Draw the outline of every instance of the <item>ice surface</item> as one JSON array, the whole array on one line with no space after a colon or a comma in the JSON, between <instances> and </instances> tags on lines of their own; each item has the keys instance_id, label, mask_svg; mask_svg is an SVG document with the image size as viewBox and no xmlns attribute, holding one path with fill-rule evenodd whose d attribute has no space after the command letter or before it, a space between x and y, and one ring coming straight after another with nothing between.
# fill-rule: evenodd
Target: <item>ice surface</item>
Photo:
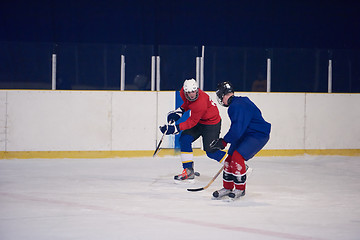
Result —
<instances>
[{"instance_id":1,"label":"ice surface","mask_svg":"<svg viewBox=\"0 0 360 240\"><path fill-rule=\"evenodd\" d=\"M205 157L195 157L195 169L202 174L191 184L175 184L172 176L182 172L179 156L172 157L144 158L86 159L32 159L0 160L0 240L35 240L63 239L110 240L155 239L159 240L196 239L244 239L248 240L257 239L360 239L360 157L328 156L266 157L256 157L247 162L253 171L248 179L246 196L237 201L212 200L212 192L222 187L221 175L207 190L199 192L189 192L185 189L205 186L220 168L220 164Z\"/></svg>"}]
</instances>

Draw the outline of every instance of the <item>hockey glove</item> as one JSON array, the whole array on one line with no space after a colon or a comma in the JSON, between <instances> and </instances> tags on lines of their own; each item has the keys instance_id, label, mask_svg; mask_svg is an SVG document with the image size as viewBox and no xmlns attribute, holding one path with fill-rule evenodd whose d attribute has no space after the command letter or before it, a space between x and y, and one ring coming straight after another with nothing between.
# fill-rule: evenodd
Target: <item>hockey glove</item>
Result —
<instances>
[{"instance_id":1,"label":"hockey glove","mask_svg":"<svg viewBox=\"0 0 360 240\"><path fill-rule=\"evenodd\" d=\"M224 149L227 145L227 144L224 140L223 138L221 138L213 140L210 144L210 148L214 150L219 150L220 148L220 150Z\"/></svg>"},{"instance_id":2,"label":"hockey glove","mask_svg":"<svg viewBox=\"0 0 360 240\"><path fill-rule=\"evenodd\" d=\"M178 134L180 132L179 125L164 125L159 127L160 131L164 134L165 133L167 135Z\"/></svg>"},{"instance_id":3,"label":"hockey glove","mask_svg":"<svg viewBox=\"0 0 360 240\"><path fill-rule=\"evenodd\" d=\"M174 123L179 119L181 118L184 112L184 109L180 107L175 110L169 112L167 116L167 121L169 124L173 124Z\"/></svg>"}]
</instances>

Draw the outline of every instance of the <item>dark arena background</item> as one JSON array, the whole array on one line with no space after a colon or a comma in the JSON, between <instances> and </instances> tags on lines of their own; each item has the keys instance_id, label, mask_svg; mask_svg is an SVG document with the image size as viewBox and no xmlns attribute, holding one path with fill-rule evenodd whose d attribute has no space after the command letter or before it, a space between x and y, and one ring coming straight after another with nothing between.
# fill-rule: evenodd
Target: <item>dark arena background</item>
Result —
<instances>
[{"instance_id":1,"label":"dark arena background","mask_svg":"<svg viewBox=\"0 0 360 240\"><path fill-rule=\"evenodd\" d=\"M195 58L202 55L203 45L205 48L205 90L214 90L216 83L222 80L229 80L234 82L236 88L242 91L257 91L252 88L252 82L266 77L266 58L272 59L272 91L285 92L328 92L328 60L333 60L333 92L360 92L360 62L359 57L360 33L359 1L287 1L199 0L165 1L161 0L79 1L68 0L32 1L6 0L0 2L0 88L41 89L51 89L51 69L48 57L49 52L58 55L57 82L57 89L119 89L120 66L120 55L125 55L127 59L126 80L128 90L136 89L147 90L146 85L135 87L133 82L150 81L150 64L148 59L152 56L161 56L161 90L173 90L179 88L184 78L195 77Z\"/></svg>"},{"instance_id":2,"label":"dark arena background","mask_svg":"<svg viewBox=\"0 0 360 240\"><path fill-rule=\"evenodd\" d=\"M360 1L336 0L127 0L0 0L0 240L301 240L360 240ZM196 102L184 105L179 92L185 79L195 78L203 91ZM162 134L160 127L168 123L168 114L182 106L187 110L175 123L193 127L175 135ZM230 80L237 97L229 108L220 105L216 95L217 83ZM240 177L237 182L246 188L246 194L238 198L215 198L213 194ZM225 148L226 154L204 151L208 141L228 137L232 139ZM256 155L246 162L246 173L231 170L241 163L242 146L254 145ZM197 177L181 180L174 180L191 161ZM268 125L264 128L260 116L271 125L270 139L265 146L257 144L267 137ZM213 160L215 154L223 156L220 162ZM203 136L192 141L198 132Z\"/></svg>"}]
</instances>

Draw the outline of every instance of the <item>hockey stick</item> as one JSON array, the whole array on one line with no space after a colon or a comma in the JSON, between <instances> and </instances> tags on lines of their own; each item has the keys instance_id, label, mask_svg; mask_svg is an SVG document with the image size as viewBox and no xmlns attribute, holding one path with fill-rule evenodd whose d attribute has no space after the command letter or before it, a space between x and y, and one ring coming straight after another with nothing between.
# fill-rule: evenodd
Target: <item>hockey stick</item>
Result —
<instances>
[{"instance_id":1,"label":"hockey stick","mask_svg":"<svg viewBox=\"0 0 360 240\"><path fill-rule=\"evenodd\" d=\"M215 180L223 170L224 168L224 164L221 168L211 180L206 186L200 188L192 189L186 189L189 191L201 191L207 189Z\"/></svg>"},{"instance_id":2,"label":"hockey stick","mask_svg":"<svg viewBox=\"0 0 360 240\"><path fill-rule=\"evenodd\" d=\"M155 157L158 152L159 152L161 144L165 135L166 135L167 131L167 129L163 134L155 150L153 154L153 157Z\"/></svg>"}]
</instances>

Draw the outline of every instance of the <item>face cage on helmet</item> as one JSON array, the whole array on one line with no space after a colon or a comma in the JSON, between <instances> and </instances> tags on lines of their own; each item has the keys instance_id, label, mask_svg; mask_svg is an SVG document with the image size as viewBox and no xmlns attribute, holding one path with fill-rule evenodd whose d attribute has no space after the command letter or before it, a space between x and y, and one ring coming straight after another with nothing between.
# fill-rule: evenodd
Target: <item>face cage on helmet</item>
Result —
<instances>
[{"instance_id":1,"label":"face cage on helmet","mask_svg":"<svg viewBox=\"0 0 360 240\"><path fill-rule=\"evenodd\" d=\"M194 99L191 99L188 95L188 93L184 91L185 96L187 100L192 101L196 101L198 98L199 94L199 90L197 88L196 93L196 95Z\"/></svg>"},{"instance_id":2,"label":"face cage on helmet","mask_svg":"<svg viewBox=\"0 0 360 240\"><path fill-rule=\"evenodd\" d=\"M223 101L224 96L229 93L234 93L234 91L233 90L231 85L230 85L231 87L229 88L224 88L222 85L220 89L219 87L217 91L216 90L216 95L218 102L221 106L228 107L229 107L229 104L224 104Z\"/></svg>"},{"instance_id":3,"label":"face cage on helmet","mask_svg":"<svg viewBox=\"0 0 360 240\"><path fill-rule=\"evenodd\" d=\"M219 96L217 92L216 91L216 96L218 103L222 106L226 107L224 103L222 102L224 95Z\"/></svg>"}]
</instances>

